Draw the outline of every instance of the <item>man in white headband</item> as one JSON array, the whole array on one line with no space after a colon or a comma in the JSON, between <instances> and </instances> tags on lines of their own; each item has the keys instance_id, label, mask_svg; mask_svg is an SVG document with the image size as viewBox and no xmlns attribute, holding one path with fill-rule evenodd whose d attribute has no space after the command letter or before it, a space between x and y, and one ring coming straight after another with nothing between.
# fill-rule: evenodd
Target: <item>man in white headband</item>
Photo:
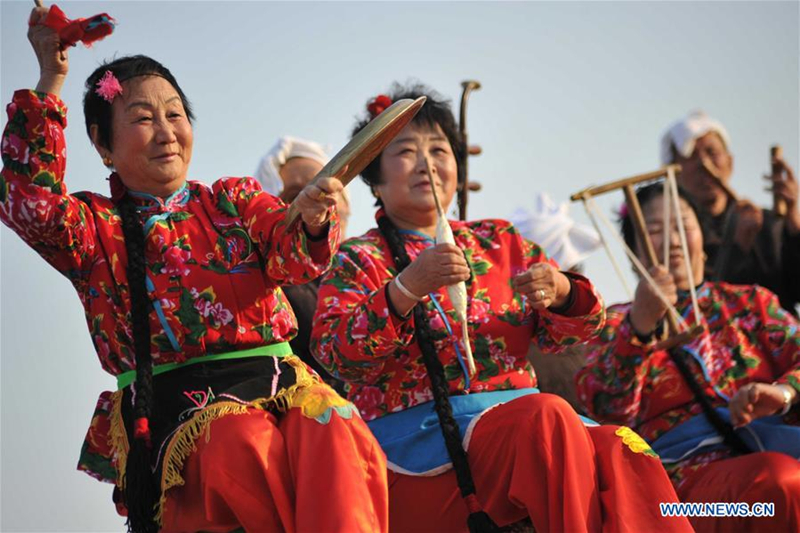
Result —
<instances>
[{"instance_id":1,"label":"man in white headband","mask_svg":"<svg viewBox=\"0 0 800 533\"><path fill-rule=\"evenodd\" d=\"M661 139L661 164L678 163L683 167L677 181L698 205L705 243L707 279L726 281L739 284L757 284L767 287L778 295L784 308L795 313L795 306L800 300L800 281L796 280L800 267L800 212L798 208L798 185L791 168L779 157L774 161L779 171L771 178L774 195L784 200L788 208L785 217L778 217L772 210L762 209L747 200L734 201L730 182L733 171L733 156L730 152L730 137L722 124L701 111L695 111L670 126Z\"/></svg>"},{"instance_id":2,"label":"man in white headband","mask_svg":"<svg viewBox=\"0 0 800 533\"><path fill-rule=\"evenodd\" d=\"M261 160L256 170L254 177L261 183L264 190L288 203L292 202L299 193L324 166L330 159L325 150L320 144L310 141L289 136L285 136L280 138ZM341 232L344 237L350 212L349 198L345 189L336 207L340 216Z\"/></svg>"},{"instance_id":3,"label":"man in white headband","mask_svg":"<svg viewBox=\"0 0 800 533\"><path fill-rule=\"evenodd\" d=\"M287 203L291 203L300 192L322 169L329 159L325 149L318 143L284 135L264 156L259 163L254 176L261 184L265 191L280 198ZM303 285L286 286L282 288L297 318L298 330L296 337L290 342L293 352L318 372L327 382L341 393L339 387L341 383L330 377L309 352L309 342L313 318L316 308L319 279ZM345 189L338 200L337 208L339 215L342 237L344 237L350 212L350 203Z\"/></svg>"}]
</instances>

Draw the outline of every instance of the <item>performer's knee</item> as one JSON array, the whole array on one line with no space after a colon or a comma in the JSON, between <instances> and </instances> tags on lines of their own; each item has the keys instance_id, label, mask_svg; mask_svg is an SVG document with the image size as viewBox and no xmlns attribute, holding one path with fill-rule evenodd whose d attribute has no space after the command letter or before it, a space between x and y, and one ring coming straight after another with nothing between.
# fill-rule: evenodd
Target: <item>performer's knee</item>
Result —
<instances>
[{"instance_id":1,"label":"performer's knee","mask_svg":"<svg viewBox=\"0 0 800 533\"><path fill-rule=\"evenodd\" d=\"M785 454L773 452L763 452L755 454L758 462L757 475L753 488L761 491L769 498L774 498L776 505L780 503L791 504L800 508L800 462Z\"/></svg>"},{"instance_id":2,"label":"performer's knee","mask_svg":"<svg viewBox=\"0 0 800 533\"><path fill-rule=\"evenodd\" d=\"M543 393L523 397L510 403L521 403L517 407L523 416L518 420L525 420L526 422L535 426L556 424L571 426L582 426L582 422L570 404L565 400L559 396L553 394Z\"/></svg>"},{"instance_id":3,"label":"performer's knee","mask_svg":"<svg viewBox=\"0 0 800 533\"><path fill-rule=\"evenodd\" d=\"M266 412L258 410L244 414L226 415L210 423L207 434L204 430L199 436L195 444L200 468L205 472L236 470L244 464L253 467L264 460L263 456L273 446L282 444L271 442L276 438L280 438L280 434L274 429L274 422L270 420L271 415Z\"/></svg>"}]
</instances>

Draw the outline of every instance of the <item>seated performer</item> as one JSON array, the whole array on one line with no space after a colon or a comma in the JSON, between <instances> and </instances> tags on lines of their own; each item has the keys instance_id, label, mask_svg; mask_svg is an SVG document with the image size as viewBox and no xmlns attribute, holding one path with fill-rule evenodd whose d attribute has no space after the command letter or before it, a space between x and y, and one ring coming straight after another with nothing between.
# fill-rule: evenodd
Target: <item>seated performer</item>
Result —
<instances>
[{"instance_id":1,"label":"seated performer","mask_svg":"<svg viewBox=\"0 0 800 533\"><path fill-rule=\"evenodd\" d=\"M293 202L298 195L322 169L329 159L323 147L314 142L292 137L286 136L280 138L259 163L254 176L262 185L263 189L287 203ZM321 277L304 284L283 286L282 289L292 308L297 320L297 334L290 342L292 351L324 378L326 382L339 389L342 383L332 378L328 374L310 354L309 346L313 317L316 310L318 289ZM344 237L350 212L349 198L345 188L336 196L340 225L340 234Z\"/></svg>"},{"instance_id":2,"label":"seated performer","mask_svg":"<svg viewBox=\"0 0 800 533\"><path fill-rule=\"evenodd\" d=\"M661 457L683 502L775 502L775 518L691 518L698 531L798 531L800 524L800 435L796 405L800 396L800 326L795 318L780 307L774 294L759 286L704 281L703 236L692 204L683 196L680 204L691 268L687 270L674 215L669 230L664 227L663 187L658 184L644 187L637 194L652 243L663 264L665 233L669 232L669 269L651 266L650 273L659 291L689 324L697 320L690 294L691 280L695 280L702 335L670 353L655 344L661 339L667 307L651 284L641 280L632 303L609 307L607 322L577 379L578 395L590 415L603 422L624 424L640 432ZM643 244L635 236L631 215L625 213L621 222L625 241L644 263Z\"/></svg>"},{"instance_id":3,"label":"seated performer","mask_svg":"<svg viewBox=\"0 0 800 533\"><path fill-rule=\"evenodd\" d=\"M671 126L664 134L661 144L661 159L663 164L679 163L683 170L678 176L678 183L698 206L698 215L703 232L707 257L705 274L708 281L724 281L737 284L759 284L775 293L783 307L797 316L795 305L800 303L800 239L800 209L798 205L798 185L791 169L780 157L775 160L775 166L779 173L772 178L775 197L784 201L787 208L786 217L777 216L773 210L760 208L746 200L734 201L719 182L720 180L730 189L729 183L734 169L728 134L722 124L701 112L694 112Z\"/></svg>"},{"instance_id":4,"label":"seated performer","mask_svg":"<svg viewBox=\"0 0 800 533\"><path fill-rule=\"evenodd\" d=\"M397 87L391 96L380 95L368 105L369 117L355 127L358 131L394 101L427 95L427 102L413 120L361 174L377 199L377 228L344 243L331 270L323 279L312 338L312 352L336 377L348 381L349 395L385 449L390 466L390 530L398 531L492 531L492 523L503 526L530 517L537 531L627 531L688 530L688 520L660 518L658 502L678 501L660 462L641 438L625 427L586 425L562 397L537 393L535 374L526 357L532 339L549 352L592 337L603 324L603 304L589 281L580 275L560 272L537 245L526 240L506 221L449 222L456 243L433 242L438 215L432 187L447 207L455 194L458 166L464 155L456 123L448 103L425 87ZM471 373L461 329L446 287L466 281L468 327L477 372Z\"/></svg>"},{"instance_id":5,"label":"seated performer","mask_svg":"<svg viewBox=\"0 0 800 533\"><path fill-rule=\"evenodd\" d=\"M3 166L0 219L70 281L79 293L102 368L117 378L119 390L101 394L78 467L100 480L116 484L120 511L128 516L129 531L306 531L387 531L386 459L356 410L325 385L290 350L287 343L297 331L294 318L278 286L309 281L325 271L340 239L334 200L343 185L330 177L302 190L296 200L302 220L289 231L283 223L287 207L249 178L227 178L210 185L186 180L193 147L192 112L186 96L169 70L146 56L123 57L100 66L87 78L84 108L87 133L110 170L111 197L89 192L68 195L64 179L66 108L58 96L68 72L67 51L54 30L42 24L49 10L40 6L31 13L29 37L39 62L40 77L36 90L17 90L9 107L2 145Z\"/></svg>"}]
</instances>

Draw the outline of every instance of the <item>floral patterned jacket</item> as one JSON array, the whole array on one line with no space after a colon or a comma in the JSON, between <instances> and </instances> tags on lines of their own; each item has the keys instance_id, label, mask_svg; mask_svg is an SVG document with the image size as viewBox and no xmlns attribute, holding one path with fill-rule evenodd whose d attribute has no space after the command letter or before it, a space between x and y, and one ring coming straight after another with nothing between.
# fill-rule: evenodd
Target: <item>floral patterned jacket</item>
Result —
<instances>
[{"instance_id":1,"label":"floral patterned jacket","mask_svg":"<svg viewBox=\"0 0 800 533\"><path fill-rule=\"evenodd\" d=\"M289 232L282 223L287 208L280 200L262 191L253 178L225 178L210 186L192 180L166 200L143 194L134 194L146 233L147 289L155 311L150 314L153 364L180 362L202 355L246 349L289 340L296 334L296 320L279 285L306 283L326 271L339 240L338 220L335 213L326 239L310 241L299 223ZM7 109L9 119L2 137L3 172L0 181L0 219L73 284L84 307L87 325L102 367L113 376L135 368L130 321L130 297L126 275L127 258L119 215L111 198L88 192L69 195L64 180L66 149L63 130L67 123L65 103L53 95L20 89ZM98 409L108 404L101 398Z\"/></svg>"},{"instance_id":2,"label":"floral patterned jacket","mask_svg":"<svg viewBox=\"0 0 800 533\"><path fill-rule=\"evenodd\" d=\"M365 420L371 420L433 399L420 350L414 339L414 317L402 320L388 309L386 286L397 273L386 243L378 230L374 229L360 237L345 241L335 258L332 269L322 280L312 338L312 354L338 378L348 381L348 398L356 404ZM540 247L521 237L512 224L501 220L483 220L472 222L450 222L456 242L464 251L473 275L467 283L469 332L478 373L471 381L470 392L535 387L536 381L534 371L526 357L532 338L546 351L555 352L566 346L582 341L595 334L603 324L605 314L602 302L587 279L579 276L572 276L575 302L563 315L548 311L533 312L523 296L511 289L511 278L535 263L549 261ZM454 347L458 344L462 353L461 330L444 287L433 294L455 335L449 334L442 316L430 298L424 299L436 344L452 393L465 393L466 381ZM402 232L409 256L412 260L433 243L429 237L415 232Z\"/></svg>"},{"instance_id":3,"label":"floral patterned jacket","mask_svg":"<svg viewBox=\"0 0 800 533\"><path fill-rule=\"evenodd\" d=\"M800 326L795 318L781 308L775 295L762 287L732 285L722 282L704 282L697 293L705 334L685 347L689 352L698 356L704 365L689 363L695 379L704 386L715 407L724 407L740 387L750 382L785 383L800 391ZM607 322L600 336L595 339L586 364L576 377L578 396L591 415L600 421L630 426L650 442L703 411L665 350L654 351L655 341L643 342L634 334L628 316L630 304L609 307ZM684 479L688 469L695 469L706 463L729 456L728 450L699 455L667 468L676 483ZM676 308L688 323L694 323L695 318L688 292L681 291Z\"/></svg>"}]
</instances>

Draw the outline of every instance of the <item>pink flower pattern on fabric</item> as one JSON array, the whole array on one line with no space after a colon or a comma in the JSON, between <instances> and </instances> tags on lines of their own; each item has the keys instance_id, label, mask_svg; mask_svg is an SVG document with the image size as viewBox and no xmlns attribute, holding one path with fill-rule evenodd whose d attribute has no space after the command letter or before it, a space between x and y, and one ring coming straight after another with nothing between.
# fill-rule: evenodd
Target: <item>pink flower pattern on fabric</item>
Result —
<instances>
[{"instance_id":1,"label":"pink flower pattern on fabric","mask_svg":"<svg viewBox=\"0 0 800 533\"><path fill-rule=\"evenodd\" d=\"M780 306L777 296L757 285L734 285L722 282L705 282L696 290L705 334L684 348L699 356L706 369L692 363L692 372L708 394L714 407L724 407L740 388L749 383L777 381L800 390L800 323ZM693 393L666 351L654 349L654 341L643 343L636 337L629 320L631 303L610 306L606 323L599 337L592 341L586 364L575 377L578 397L591 417L601 422L628 426L651 443L668 431L702 413L699 403L693 400ZM679 486L689 473L711 462L730 457L730 451L726 449L722 454L716 452L700 454L666 466L674 483ZM681 292L675 307L688 323L694 323L695 317L689 294ZM785 420L797 425L796 415L792 414Z\"/></svg>"},{"instance_id":2,"label":"pink flower pattern on fabric","mask_svg":"<svg viewBox=\"0 0 800 533\"><path fill-rule=\"evenodd\" d=\"M419 347L414 337L414 317L402 320L388 311L386 286L397 274L393 259L380 232L374 228L364 235L346 241L334 258L332 267L321 283L311 343L313 353L324 367L348 383L348 396L359 409L364 420L372 420L432 400L432 394ZM577 299L567 314L561 315L548 311L536 311L525 305L522 295L514 291L509 281L513 269L524 270L537 263L548 263L558 268L537 245L524 239L508 221L483 220L470 222L450 221L456 243L465 251L473 276L467 284L469 317L468 324L478 373L470 382L469 392L515 389L537 386L534 370L526 358L530 344L534 342L548 352L557 352L599 332L605 317L602 301L588 280L579 276L572 277ZM453 307L442 287L421 303L429 321L437 354L443 366L451 394L462 394L466 389L466 382L455 346L463 353L460 336L450 336L446 323L458 331L459 323L453 319ZM412 260L433 243L423 236L414 233L402 235L406 250Z\"/></svg>"}]
</instances>

